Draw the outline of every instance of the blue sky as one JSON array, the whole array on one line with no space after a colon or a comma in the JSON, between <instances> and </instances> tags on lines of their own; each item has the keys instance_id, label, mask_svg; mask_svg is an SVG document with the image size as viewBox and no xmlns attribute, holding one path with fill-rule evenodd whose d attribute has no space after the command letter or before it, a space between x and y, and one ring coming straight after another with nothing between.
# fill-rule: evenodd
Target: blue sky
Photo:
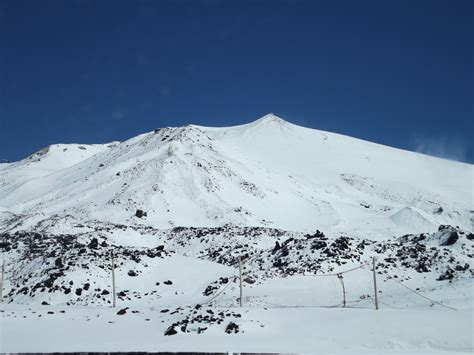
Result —
<instances>
[{"instance_id":1,"label":"blue sky","mask_svg":"<svg viewBox=\"0 0 474 355\"><path fill-rule=\"evenodd\" d=\"M252 121L270 111L294 123L353 136L388 145L473 163L474 149L472 142L474 37L473 25L474 1L401 0L397 1L282 1L278 0L240 1L181 0L171 1L40 0L0 0L0 159L18 160L43 147L55 143L98 143L125 139L157 127L192 123L204 125L232 125Z\"/></svg>"}]
</instances>

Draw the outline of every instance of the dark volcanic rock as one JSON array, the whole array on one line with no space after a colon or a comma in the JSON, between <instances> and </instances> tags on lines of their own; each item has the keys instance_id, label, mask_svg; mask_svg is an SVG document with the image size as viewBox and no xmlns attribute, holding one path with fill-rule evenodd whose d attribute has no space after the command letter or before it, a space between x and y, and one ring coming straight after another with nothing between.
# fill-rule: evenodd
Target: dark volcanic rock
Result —
<instances>
[{"instance_id":1,"label":"dark volcanic rock","mask_svg":"<svg viewBox=\"0 0 474 355\"><path fill-rule=\"evenodd\" d=\"M316 233L312 234L314 235L308 234L306 236L307 239L312 239L316 238L321 239L326 239L324 234L318 230L316 230Z\"/></svg>"},{"instance_id":2,"label":"dark volcanic rock","mask_svg":"<svg viewBox=\"0 0 474 355\"><path fill-rule=\"evenodd\" d=\"M230 322L227 326L225 332L229 334L232 333L238 333L239 331L239 327L236 323L232 322Z\"/></svg>"},{"instance_id":3,"label":"dark volcanic rock","mask_svg":"<svg viewBox=\"0 0 474 355\"><path fill-rule=\"evenodd\" d=\"M137 209L135 213L135 216L139 218L141 218L148 215L147 214L147 213L140 209Z\"/></svg>"},{"instance_id":4,"label":"dark volcanic rock","mask_svg":"<svg viewBox=\"0 0 474 355\"><path fill-rule=\"evenodd\" d=\"M122 315L126 314L128 307L127 308L121 309L117 312L117 315Z\"/></svg>"},{"instance_id":5,"label":"dark volcanic rock","mask_svg":"<svg viewBox=\"0 0 474 355\"><path fill-rule=\"evenodd\" d=\"M448 231L440 237L440 246L449 246L454 244L459 238L459 237L458 233L454 230L450 231Z\"/></svg>"},{"instance_id":6,"label":"dark volcanic rock","mask_svg":"<svg viewBox=\"0 0 474 355\"><path fill-rule=\"evenodd\" d=\"M212 295L214 292L214 291L218 289L218 287L214 285L208 285L204 291L203 290L203 295L208 296Z\"/></svg>"},{"instance_id":7,"label":"dark volcanic rock","mask_svg":"<svg viewBox=\"0 0 474 355\"><path fill-rule=\"evenodd\" d=\"M55 266L58 268L63 268L64 266L64 265L61 258L57 258L55 261Z\"/></svg>"},{"instance_id":8,"label":"dark volcanic rock","mask_svg":"<svg viewBox=\"0 0 474 355\"><path fill-rule=\"evenodd\" d=\"M445 273L440 275L437 279L437 281L452 280L454 277L454 271L452 269L448 268L445 272Z\"/></svg>"},{"instance_id":9,"label":"dark volcanic rock","mask_svg":"<svg viewBox=\"0 0 474 355\"><path fill-rule=\"evenodd\" d=\"M98 242L97 238L93 238L90 242L88 246L89 246L89 248L93 249L97 249L98 247Z\"/></svg>"},{"instance_id":10,"label":"dark volcanic rock","mask_svg":"<svg viewBox=\"0 0 474 355\"><path fill-rule=\"evenodd\" d=\"M438 215L442 214L444 210L443 209L442 207L439 207L433 211L433 213Z\"/></svg>"},{"instance_id":11,"label":"dark volcanic rock","mask_svg":"<svg viewBox=\"0 0 474 355\"><path fill-rule=\"evenodd\" d=\"M165 336L169 336L174 335L178 333L175 328L175 325L174 324L172 325L168 328L167 329L164 334Z\"/></svg>"},{"instance_id":12,"label":"dark volcanic rock","mask_svg":"<svg viewBox=\"0 0 474 355\"><path fill-rule=\"evenodd\" d=\"M327 247L327 243L324 241L314 241L311 246L311 249L314 250L319 250Z\"/></svg>"},{"instance_id":13,"label":"dark volcanic rock","mask_svg":"<svg viewBox=\"0 0 474 355\"><path fill-rule=\"evenodd\" d=\"M243 279L243 281L249 284L254 284L256 282L255 279L254 279L251 277L247 277Z\"/></svg>"},{"instance_id":14,"label":"dark volcanic rock","mask_svg":"<svg viewBox=\"0 0 474 355\"><path fill-rule=\"evenodd\" d=\"M470 267L471 266L467 263L465 263L464 266L460 265L459 264L455 266L455 270L458 271L465 271L469 269Z\"/></svg>"},{"instance_id":15,"label":"dark volcanic rock","mask_svg":"<svg viewBox=\"0 0 474 355\"><path fill-rule=\"evenodd\" d=\"M280 248L281 250L281 246L279 242L277 241L276 240L275 245L272 251L272 254L275 254Z\"/></svg>"}]
</instances>

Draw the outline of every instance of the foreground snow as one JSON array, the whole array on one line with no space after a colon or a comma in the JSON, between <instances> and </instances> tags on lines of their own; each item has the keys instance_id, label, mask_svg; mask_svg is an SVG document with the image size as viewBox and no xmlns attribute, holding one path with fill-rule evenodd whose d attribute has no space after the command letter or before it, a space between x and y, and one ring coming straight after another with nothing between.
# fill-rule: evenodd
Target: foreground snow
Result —
<instances>
[{"instance_id":1,"label":"foreground snow","mask_svg":"<svg viewBox=\"0 0 474 355\"><path fill-rule=\"evenodd\" d=\"M231 352L287 352L329 354L365 354L370 353L389 354L444 354L471 353L473 348L472 330L472 311L398 310L299 308L232 308L233 312L239 313L240 332L236 334L225 334L226 323L212 326L203 334L189 334L181 333L171 336L164 336L164 332L172 320L179 318L179 314L161 313L159 309L141 308L132 308L124 315L117 315L117 309L107 308L47 306L35 307L3 305L0 326L0 352L4 352L131 351L174 351ZM140 313L131 313L132 309Z\"/></svg>"}]
</instances>

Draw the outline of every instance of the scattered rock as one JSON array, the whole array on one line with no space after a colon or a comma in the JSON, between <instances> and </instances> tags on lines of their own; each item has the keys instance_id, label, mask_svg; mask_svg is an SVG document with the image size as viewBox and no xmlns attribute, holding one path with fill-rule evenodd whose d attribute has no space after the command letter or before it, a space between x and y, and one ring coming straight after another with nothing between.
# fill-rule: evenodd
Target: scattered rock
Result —
<instances>
[{"instance_id":1,"label":"scattered rock","mask_svg":"<svg viewBox=\"0 0 474 355\"><path fill-rule=\"evenodd\" d=\"M274 254L279 250L281 249L281 246L279 242L277 241L276 240L275 245L272 251L272 254Z\"/></svg>"},{"instance_id":2,"label":"scattered rock","mask_svg":"<svg viewBox=\"0 0 474 355\"><path fill-rule=\"evenodd\" d=\"M230 322L227 326L225 332L228 334L234 333L238 333L239 331L239 327L236 323L232 322Z\"/></svg>"},{"instance_id":3,"label":"scattered rock","mask_svg":"<svg viewBox=\"0 0 474 355\"><path fill-rule=\"evenodd\" d=\"M165 336L169 336L174 335L178 333L175 328L175 325L174 324L172 325L168 328L167 329L164 334Z\"/></svg>"},{"instance_id":4,"label":"scattered rock","mask_svg":"<svg viewBox=\"0 0 474 355\"><path fill-rule=\"evenodd\" d=\"M58 268L63 268L64 266L64 265L61 258L57 258L55 261L55 266Z\"/></svg>"},{"instance_id":5,"label":"scattered rock","mask_svg":"<svg viewBox=\"0 0 474 355\"><path fill-rule=\"evenodd\" d=\"M98 247L98 242L97 238L93 238L90 242L88 246L89 246L90 249L97 249Z\"/></svg>"},{"instance_id":6,"label":"scattered rock","mask_svg":"<svg viewBox=\"0 0 474 355\"><path fill-rule=\"evenodd\" d=\"M144 210L138 209L137 209L135 213L135 216L139 218L141 218L147 216L147 212L142 211Z\"/></svg>"},{"instance_id":7,"label":"scattered rock","mask_svg":"<svg viewBox=\"0 0 474 355\"><path fill-rule=\"evenodd\" d=\"M433 211L434 214L439 215L443 213L443 209L441 206L439 207Z\"/></svg>"},{"instance_id":8,"label":"scattered rock","mask_svg":"<svg viewBox=\"0 0 474 355\"><path fill-rule=\"evenodd\" d=\"M117 313L117 315L122 315L126 314L128 307L126 308L120 309Z\"/></svg>"},{"instance_id":9,"label":"scattered rock","mask_svg":"<svg viewBox=\"0 0 474 355\"><path fill-rule=\"evenodd\" d=\"M437 279L437 281L452 280L454 277L454 270L453 270L449 268L444 272L446 273L441 274Z\"/></svg>"},{"instance_id":10,"label":"scattered rock","mask_svg":"<svg viewBox=\"0 0 474 355\"><path fill-rule=\"evenodd\" d=\"M244 278L243 281L249 284L253 284L257 281L251 277L247 276L249 277Z\"/></svg>"}]
</instances>

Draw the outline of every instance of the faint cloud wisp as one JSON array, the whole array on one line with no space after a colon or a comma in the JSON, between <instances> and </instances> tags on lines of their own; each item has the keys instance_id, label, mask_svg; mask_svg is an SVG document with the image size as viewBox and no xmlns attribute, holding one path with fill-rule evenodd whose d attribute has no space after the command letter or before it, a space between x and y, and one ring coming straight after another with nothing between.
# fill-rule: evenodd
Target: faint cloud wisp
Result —
<instances>
[{"instance_id":1,"label":"faint cloud wisp","mask_svg":"<svg viewBox=\"0 0 474 355\"><path fill-rule=\"evenodd\" d=\"M463 162L466 162L467 156L467 147L458 140L450 139L446 137L441 137L437 138L420 136L414 138L412 143L416 152L424 154L441 158Z\"/></svg>"}]
</instances>

